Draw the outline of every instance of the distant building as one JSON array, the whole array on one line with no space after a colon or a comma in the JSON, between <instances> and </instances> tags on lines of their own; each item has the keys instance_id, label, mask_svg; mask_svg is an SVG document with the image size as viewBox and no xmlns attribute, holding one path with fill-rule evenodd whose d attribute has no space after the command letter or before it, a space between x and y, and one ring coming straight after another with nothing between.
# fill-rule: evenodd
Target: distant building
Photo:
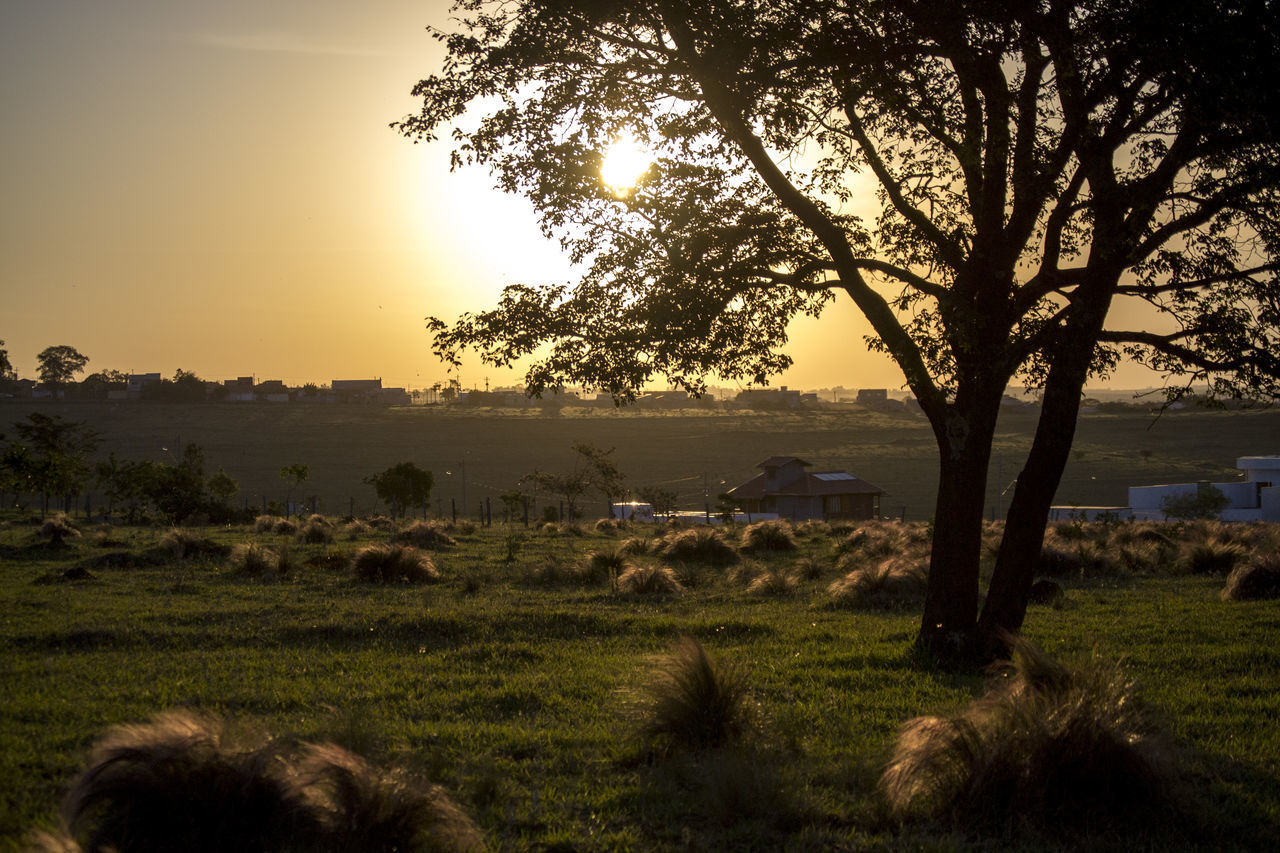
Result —
<instances>
[{"instance_id":1,"label":"distant building","mask_svg":"<svg viewBox=\"0 0 1280 853\"><path fill-rule=\"evenodd\" d=\"M857 390L856 398L856 402L863 404L876 404L883 403L888 400L888 393L887 389L880 388L876 389L868 388Z\"/></svg>"},{"instance_id":2,"label":"distant building","mask_svg":"<svg viewBox=\"0 0 1280 853\"><path fill-rule=\"evenodd\" d=\"M353 402L376 403L381 402L383 389L381 378L376 379L352 380L332 380L331 387L338 402Z\"/></svg>"},{"instance_id":3,"label":"distant building","mask_svg":"<svg viewBox=\"0 0 1280 853\"><path fill-rule=\"evenodd\" d=\"M757 465L763 473L732 489L727 494L750 516L772 516L794 520L857 520L878 518L880 514L880 500L886 491L845 471L807 472L810 463L795 457L775 456Z\"/></svg>"},{"instance_id":4,"label":"distant building","mask_svg":"<svg viewBox=\"0 0 1280 853\"><path fill-rule=\"evenodd\" d=\"M126 390L127 399L136 400L141 398L145 387L154 383L158 383L162 381L162 375L158 372L153 373L139 374L129 374Z\"/></svg>"},{"instance_id":5,"label":"distant building","mask_svg":"<svg viewBox=\"0 0 1280 853\"><path fill-rule=\"evenodd\" d=\"M765 410L778 410L799 408L801 404L801 392L789 390L787 386L781 386L776 389L769 388L747 389L739 392L735 398L735 402L740 406L746 408Z\"/></svg>"}]
</instances>

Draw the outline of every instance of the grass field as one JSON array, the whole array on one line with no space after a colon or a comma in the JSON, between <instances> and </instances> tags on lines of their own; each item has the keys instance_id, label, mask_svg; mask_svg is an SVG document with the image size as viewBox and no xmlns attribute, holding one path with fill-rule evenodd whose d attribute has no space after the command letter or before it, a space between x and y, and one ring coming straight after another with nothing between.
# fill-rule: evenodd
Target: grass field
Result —
<instances>
[{"instance_id":1,"label":"grass field","mask_svg":"<svg viewBox=\"0 0 1280 853\"><path fill-rule=\"evenodd\" d=\"M379 407L264 404L0 403L0 434L34 410L88 423L105 438L99 454L176 463L185 442L201 445L210 471L224 467L241 485L236 501L260 508L264 498L284 502L286 490L279 468L297 462L310 465L310 478L294 494L319 497L321 511L336 515L374 511L377 498L363 478L407 459L435 474L434 505L448 513L451 500L462 505L464 478L468 508L490 497L497 512L497 497L533 470L567 470L574 462L573 444L582 441L616 449L616 459L631 486L661 485L680 492L682 508L702 509L704 486L713 504L717 494L756 475L758 462L775 455L796 455L814 464L816 470L844 468L890 492L881 505L886 516L925 521L932 513L937 474L936 445L923 417L858 409L777 413L726 411L671 413L569 407L556 417L529 410L471 411L441 407ZM1236 479L1236 457L1277 452L1280 410L1188 411L1156 418L1142 413L1086 414L1081 420L1072 457L1057 495L1058 502L1082 505L1125 505L1128 485ZM1008 502L1000 494L1016 476L1036 425L1034 411L1008 410L996 438L986 503L987 516Z\"/></svg>"},{"instance_id":2,"label":"grass field","mask_svg":"<svg viewBox=\"0 0 1280 853\"><path fill-rule=\"evenodd\" d=\"M1137 573L1115 569L1064 577L1065 603L1030 610L1027 635L1057 657L1120 660L1173 738L1183 790L1178 819L1145 834L1055 835L1014 828L994 833L888 820L874 787L900 723L916 715L955 709L982 691L981 678L933 672L908 654L919 616L916 609L856 610L832 608L826 586L839 575L832 557L842 536L818 529L800 536L797 552L756 555L727 568L679 564L686 591L678 596L619 595L608 577L585 581L572 573L588 553L655 530L589 533L461 528L457 545L435 554L441 581L421 586L358 584L344 567L353 550L387 533L312 545L243 528L198 531L223 547L252 540L289 548L300 568L285 581L267 582L235 574L221 557L145 560L164 530L115 528L56 549L39 541L29 523L13 521L0 528L0 847L16 848L29 828L54 822L59 798L93 743L110 726L180 706L216 713L283 735L342 743L380 763L408 768L445 786L498 850L1065 849L1277 849L1280 830L1280 613L1275 602L1221 601L1222 577L1172 572L1172 565ZM712 655L743 667L760 734L738 750L666 755L650 754L634 734L632 700L655 656L684 633L700 640ZM770 567L788 569L804 556L816 564L787 594L752 593L748 582ZM71 566L88 566L93 577L75 581L62 577ZM904 532L919 550L923 525Z\"/></svg>"}]
</instances>

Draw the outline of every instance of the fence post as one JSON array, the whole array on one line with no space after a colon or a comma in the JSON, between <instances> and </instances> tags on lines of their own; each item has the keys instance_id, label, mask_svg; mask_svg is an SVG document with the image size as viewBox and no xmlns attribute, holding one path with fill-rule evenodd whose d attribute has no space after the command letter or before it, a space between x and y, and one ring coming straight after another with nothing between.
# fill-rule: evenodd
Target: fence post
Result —
<instances>
[{"instance_id":1,"label":"fence post","mask_svg":"<svg viewBox=\"0 0 1280 853\"><path fill-rule=\"evenodd\" d=\"M451 498L451 515L452 521L456 524L457 519L457 515L456 502L454 498Z\"/></svg>"}]
</instances>

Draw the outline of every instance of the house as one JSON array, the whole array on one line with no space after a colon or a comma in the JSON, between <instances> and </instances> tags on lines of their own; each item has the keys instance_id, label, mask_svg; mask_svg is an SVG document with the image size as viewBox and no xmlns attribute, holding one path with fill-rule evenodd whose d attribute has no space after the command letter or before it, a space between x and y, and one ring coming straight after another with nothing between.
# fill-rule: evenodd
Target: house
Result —
<instances>
[{"instance_id":1,"label":"house","mask_svg":"<svg viewBox=\"0 0 1280 853\"><path fill-rule=\"evenodd\" d=\"M1280 521L1280 455L1242 457L1237 459L1237 467L1242 473L1244 479L1227 483L1190 483L1129 487L1129 504L1134 518L1164 520L1163 501L1167 498L1176 497L1212 486L1222 492L1230 502L1219 516L1224 521Z\"/></svg>"},{"instance_id":2,"label":"house","mask_svg":"<svg viewBox=\"0 0 1280 853\"><path fill-rule=\"evenodd\" d=\"M887 492L845 471L807 472L812 463L790 456L775 456L757 465L763 473L730 490L726 494L750 515L772 515L793 520L857 520L878 518L880 514L880 499Z\"/></svg>"}]
</instances>

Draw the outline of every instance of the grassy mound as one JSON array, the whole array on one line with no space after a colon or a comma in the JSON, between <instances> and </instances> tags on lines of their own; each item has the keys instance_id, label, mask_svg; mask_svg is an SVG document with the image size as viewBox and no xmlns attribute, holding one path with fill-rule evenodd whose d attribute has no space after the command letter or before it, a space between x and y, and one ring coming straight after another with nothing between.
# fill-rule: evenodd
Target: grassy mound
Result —
<instances>
[{"instance_id":1,"label":"grassy mound","mask_svg":"<svg viewBox=\"0 0 1280 853\"><path fill-rule=\"evenodd\" d=\"M417 584L434 582L440 579L440 575L430 555L415 548L397 544L378 544L365 547L354 555L351 562L352 570L357 580L369 583L394 583Z\"/></svg>"}]
</instances>

